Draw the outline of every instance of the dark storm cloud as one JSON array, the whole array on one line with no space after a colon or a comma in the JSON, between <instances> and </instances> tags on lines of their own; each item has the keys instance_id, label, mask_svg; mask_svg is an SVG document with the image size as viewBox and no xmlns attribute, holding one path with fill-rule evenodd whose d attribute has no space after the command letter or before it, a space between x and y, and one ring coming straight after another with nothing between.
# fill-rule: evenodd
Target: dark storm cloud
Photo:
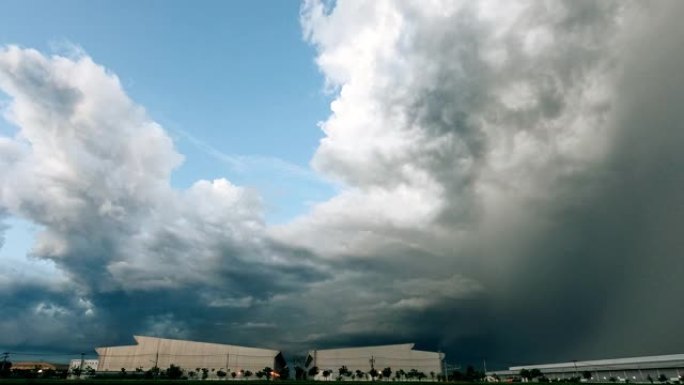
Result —
<instances>
[{"instance_id":1,"label":"dark storm cloud","mask_svg":"<svg viewBox=\"0 0 684 385\"><path fill-rule=\"evenodd\" d=\"M679 312L675 304L681 295L682 243L676 233L682 222L682 121L676 100L681 98L681 26L671 17L681 5L674 2L644 5L621 2L562 2L501 4L493 2L433 4L434 9L410 2L384 3L365 8L352 1L339 3L330 13L313 0L304 7L305 30L319 50L318 63L330 82L341 88L330 119L323 124L325 137L313 162L319 169L348 182L357 211L344 213L335 201L325 203L279 234L296 241L309 231L327 235L325 247L311 241L307 246L337 260L349 260L343 249L375 263L377 271L393 272L376 280L407 279L394 272L437 280L448 270L481 285L468 302L440 299L408 313L381 312L366 323L386 326L387 319L400 320L385 341L404 334L446 345L452 356L475 362L486 356L499 364L676 352L683 340L675 325ZM362 344L389 329L384 328L333 339L336 343ZM426 202L439 202L436 210L422 211L396 197L406 196L411 190ZM381 191L388 206L368 216L366 206ZM395 212L412 212L414 226L395 221ZM369 233L366 237L354 237L360 227ZM376 297L379 302L396 293L385 293ZM366 198L359 198L353 189L361 189ZM377 280L367 290L378 289ZM434 182L439 188L424 188Z\"/></svg>"}]
</instances>

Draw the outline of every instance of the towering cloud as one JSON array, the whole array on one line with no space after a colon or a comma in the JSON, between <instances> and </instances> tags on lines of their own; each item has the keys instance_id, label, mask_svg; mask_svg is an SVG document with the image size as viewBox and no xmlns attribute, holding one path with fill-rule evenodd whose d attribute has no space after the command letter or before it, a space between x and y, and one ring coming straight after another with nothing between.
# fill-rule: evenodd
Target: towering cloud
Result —
<instances>
[{"instance_id":1,"label":"towering cloud","mask_svg":"<svg viewBox=\"0 0 684 385\"><path fill-rule=\"evenodd\" d=\"M677 2L644 5L625 2L481 2L339 1L333 6L313 0L304 4L302 18L306 37L318 48L317 62L336 98L322 127L326 135L312 160L314 168L346 184L339 196L316 206L310 214L272 233L349 266L357 264L369 277L372 301L388 304L394 313L373 306L363 324L374 332L405 330L412 335L423 333L426 340L461 346L463 357L490 355L500 360L567 359L572 357L673 352L683 342L669 316L681 312L672 302L683 293L677 277L684 267L679 256L684 249L675 234L682 222L681 173L682 121L677 103L684 91L678 69L684 59L676 47L684 31L671 15L682 8ZM421 279L442 282L440 293L461 292L460 299L425 293L418 296L400 295L401 291L372 289L389 280ZM448 324L445 330L425 332L425 323ZM386 328L387 319L400 320L394 330ZM644 326L651 333L636 333Z\"/></svg>"},{"instance_id":2,"label":"towering cloud","mask_svg":"<svg viewBox=\"0 0 684 385\"><path fill-rule=\"evenodd\" d=\"M264 235L260 198L253 192L222 179L211 181L201 180L185 191L173 190L169 184L170 175L183 159L164 130L124 93L117 77L87 57L47 57L36 51L10 46L0 50L0 87L12 99L5 111L6 118L18 128L16 136L0 138L0 207L10 215L31 221L41 228L31 252L32 259L52 262L64 277L43 295L31 291L30 287L43 285L40 278L28 284L12 274L4 277L3 307L14 317L3 320L0 329L10 345L26 345L46 343L65 335L83 344L118 338L134 331L159 330L158 323L180 334L188 317L198 314L196 307L210 311L215 305L220 308L238 304L265 301L281 290L299 290L298 285L306 283L309 267L297 268L302 260L287 250L279 251ZM40 318L41 328L51 335L11 332L32 317ZM103 336L94 334L98 323L112 325L120 322L124 325ZM221 311L216 311L216 319L208 320L212 325L221 318Z\"/></svg>"}]
</instances>

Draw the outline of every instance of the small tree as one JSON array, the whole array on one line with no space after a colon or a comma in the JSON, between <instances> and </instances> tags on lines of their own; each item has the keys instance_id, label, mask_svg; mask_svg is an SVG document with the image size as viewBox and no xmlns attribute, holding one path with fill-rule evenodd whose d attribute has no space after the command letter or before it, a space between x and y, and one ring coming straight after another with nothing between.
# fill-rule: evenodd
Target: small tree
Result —
<instances>
[{"instance_id":1,"label":"small tree","mask_svg":"<svg viewBox=\"0 0 684 385\"><path fill-rule=\"evenodd\" d=\"M667 382L667 378L665 374L660 374L659 378L658 376L658 381L662 383L663 383Z\"/></svg>"},{"instance_id":2,"label":"small tree","mask_svg":"<svg viewBox=\"0 0 684 385\"><path fill-rule=\"evenodd\" d=\"M330 375L333 372L329 370L324 370L322 373L323 377L327 380Z\"/></svg>"},{"instance_id":3,"label":"small tree","mask_svg":"<svg viewBox=\"0 0 684 385\"><path fill-rule=\"evenodd\" d=\"M263 379L264 375L263 371L260 371L256 372L256 374L257 378L261 379L262 377Z\"/></svg>"},{"instance_id":4,"label":"small tree","mask_svg":"<svg viewBox=\"0 0 684 385\"><path fill-rule=\"evenodd\" d=\"M248 379L254 374L254 373L248 370L244 372L244 377Z\"/></svg>"},{"instance_id":5,"label":"small tree","mask_svg":"<svg viewBox=\"0 0 684 385\"><path fill-rule=\"evenodd\" d=\"M206 380L208 377L209 370L207 368L203 368L201 369L202 373L202 377L201 375L202 380Z\"/></svg>"},{"instance_id":6,"label":"small tree","mask_svg":"<svg viewBox=\"0 0 684 385\"><path fill-rule=\"evenodd\" d=\"M261 371L263 372L265 377L266 377L266 380L270 380L273 371L270 367L266 367Z\"/></svg>"},{"instance_id":7,"label":"small tree","mask_svg":"<svg viewBox=\"0 0 684 385\"><path fill-rule=\"evenodd\" d=\"M303 380L306 378L306 374L305 369L300 366L295 366L295 379L298 380Z\"/></svg>"},{"instance_id":8,"label":"small tree","mask_svg":"<svg viewBox=\"0 0 684 385\"><path fill-rule=\"evenodd\" d=\"M542 374L540 370L536 368L532 369L529 372L530 379L534 379L542 376Z\"/></svg>"},{"instance_id":9,"label":"small tree","mask_svg":"<svg viewBox=\"0 0 684 385\"><path fill-rule=\"evenodd\" d=\"M290 376L290 372L288 367L286 366L282 368L278 374L279 374L279 377L277 377L281 380L288 380Z\"/></svg>"},{"instance_id":10,"label":"small tree","mask_svg":"<svg viewBox=\"0 0 684 385\"><path fill-rule=\"evenodd\" d=\"M389 367L382 369L382 374L385 379L387 380L391 377L392 371L390 367Z\"/></svg>"},{"instance_id":11,"label":"small tree","mask_svg":"<svg viewBox=\"0 0 684 385\"><path fill-rule=\"evenodd\" d=\"M370 377L371 375L371 380L374 381L377 376L378 378L378 371L374 368L373 368L369 371Z\"/></svg>"},{"instance_id":12,"label":"small tree","mask_svg":"<svg viewBox=\"0 0 684 385\"><path fill-rule=\"evenodd\" d=\"M216 372L217 377L221 378L219 379L223 379L227 376L227 372L223 371L221 369Z\"/></svg>"},{"instance_id":13,"label":"small tree","mask_svg":"<svg viewBox=\"0 0 684 385\"><path fill-rule=\"evenodd\" d=\"M80 377L83 371L80 367L72 367L71 370L72 375L74 375L78 377Z\"/></svg>"},{"instance_id":14,"label":"small tree","mask_svg":"<svg viewBox=\"0 0 684 385\"><path fill-rule=\"evenodd\" d=\"M308 372L309 377L314 377L318 374L319 368L316 366L312 367L311 367Z\"/></svg>"},{"instance_id":15,"label":"small tree","mask_svg":"<svg viewBox=\"0 0 684 385\"><path fill-rule=\"evenodd\" d=\"M169 379L179 379L183 376L183 371L180 367L173 364L172 363L166 371L166 374Z\"/></svg>"},{"instance_id":16,"label":"small tree","mask_svg":"<svg viewBox=\"0 0 684 385\"><path fill-rule=\"evenodd\" d=\"M582 372L582 377L586 380L590 380L592 377L592 373L589 371L586 370Z\"/></svg>"},{"instance_id":17,"label":"small tree","mask_svg":"<svg viewBox=\"0 0 684 385\"><path fill-rule=\"evenodd\" d=\"M351 373L347 367L343 365L343 366L338 369L338 373L340 378L344 376L347 377L351 374Z\"/></svg>"},{"instance_id":18,"label":"small tree","mask_svg":"<svg viewBox=\"0 0 684 385\"><path fill-rule=\"evenodd\" d=\"M8 377L11 375L11 371L12 363L9 361L5 360L5 361L0 362L0 377Z\"/></svg>"},{"instance_id":19,"label":"small tree","mask_svg":"<svg viewBox=\"0 0 684 385\"><path fill-rule=\"evenodd\" d=\"M355 373L356 373L356 378L360 380L361 379L365 377L365 373L360 370L357 369Z\"/></svg>"}]
</instances>

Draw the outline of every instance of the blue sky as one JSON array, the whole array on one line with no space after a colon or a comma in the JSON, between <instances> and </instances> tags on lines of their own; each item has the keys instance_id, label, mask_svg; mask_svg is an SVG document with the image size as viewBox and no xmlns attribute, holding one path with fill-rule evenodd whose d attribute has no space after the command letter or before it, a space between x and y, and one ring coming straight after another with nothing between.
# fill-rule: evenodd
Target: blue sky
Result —
<instances>
[{"instance_id":1,"label":"blue sky","mask_svg":"<svg viewBox=\"0 0 684 385\"><path fill-rule=\"evenodd\" d=\"M0 42L56 53L68 52L72 45L79 46L97 62L105 66L119 77L127 93L170 133L186 161L173 175L172 184L183 189L198 180L225 177L237 184L258 189L265 200L267 222L281 223L305 211L310 202L324 200L332 194L332 187L313 174L306 174L309 161L322 134L316 123L326 118L331 97L323 92L323 78L314 64L315 50L303 40L299 18L299 1L204 2L200 8L176 1L107 2L103 1L3 1L0 19ZM214 151L240 160L238 166L219 159ZM288 172L289 165L302 168L301 172Z\"/></svg>"},{"instance_id":2,"label":"blue sky","mask_svg":"<svg viewBox=\"0 0 684 385\"><path fill-rule=\"evenodd\" d=\"M303 41L299 18L299 1L204 2L201 7L190 7L178 1L107 2L103 1L4 1L0 18L0 42L61 54L77 46L118 76L128 94L168 131L186 160L171 178L176 187L185 188L199 179L227 178L236 184L257 189L264 200L266 220L270 223L282 223L306 211L311 203L329 198L334 187L309 170L308 163L322 134L316 123L326 118L331 97L323 91L323 78L314 64L314 49ZM24 220L13 219L0 255L22 255L30 246L34 227ZM0 125L2 132L11 132L13 128L3 121Z\"/></svg>"}]
</instances>

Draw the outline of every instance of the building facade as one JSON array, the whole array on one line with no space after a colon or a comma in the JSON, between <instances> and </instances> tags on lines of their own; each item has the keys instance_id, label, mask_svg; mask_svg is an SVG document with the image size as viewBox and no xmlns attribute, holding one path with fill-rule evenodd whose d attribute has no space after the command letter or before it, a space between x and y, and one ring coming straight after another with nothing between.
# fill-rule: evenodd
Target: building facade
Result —
<instances>
[{"instance_id":1,"label":"building facade","mask_svg":"<svg viewBox=\"0 0 684 385\"><path fill-rule=\"evenodd\" d=\"M680 380L684 374L684 354L676 354L674 355L664 355L581 361L564 362L560 363L530 365L509 367L509 370L487 372L488 379L505 381L520 377L521 370L526 369L530 370L537 369L549 380L559 380L573 378L578 378L586 382L637 382L646 383L657 382L664 379L671 382Z\"/></svg>"},{"instance_id":2,"label":"building facade","mask_svg":"<svg viewBox=\"0 0 684 385\"><path fill-rule=\"evenodd\" d=\"M309 351L306 363L306 370L311 372L314 367L313 380L371 380L370 374L374 368L379 376L383 376L382 372L386 367L391 370L390 378L397 380L415 379L436 380L442 373L442 364L444 357L443 353L413 350L414 344L404 344L319 350L313 350ZM339 373L341 367L346 367L347 371L344 375Z\"/></svg>"},{"instance_id":3,"label":"building facade","mask_svg":"<svg viewBox=\"0 0 684 385\"><path fill-rule=\"evenodd\" d=\"M165 369L173 365L178 366L185 370L193 371L199 369L207 369L212 373L223 371L228 373L235 372L241 377L248 371L255 373L267 367L277 371L286 365L281 353L276 350L221 344L190 341L140 336L133 336L137 344L128 346L100 347L96 349L98 356L98 371L124 371L148 370L154 367Z\"/></svg>"}]
</instances>

